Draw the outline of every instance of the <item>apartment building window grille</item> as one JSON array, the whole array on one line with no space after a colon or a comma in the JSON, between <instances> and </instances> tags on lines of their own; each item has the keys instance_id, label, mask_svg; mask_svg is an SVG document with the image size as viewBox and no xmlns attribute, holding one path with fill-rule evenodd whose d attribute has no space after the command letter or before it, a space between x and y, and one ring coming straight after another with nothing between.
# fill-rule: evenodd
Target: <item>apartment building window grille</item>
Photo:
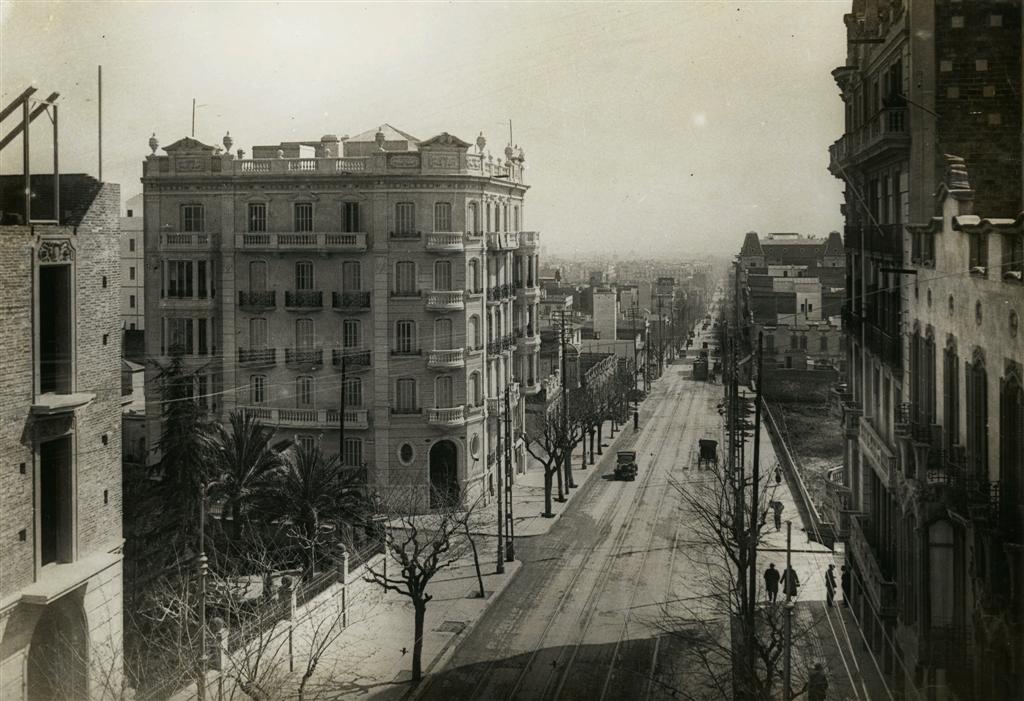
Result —
<instances>
[{"instance_id":1,"label":"apartment building window grille","mask_svg":"<svg viewBox=\"0 0 1024 701\"><path fill-rule=\"evenodd\" d=\"M347 467L357 467L362 465L363 461L363 443L362 439L353 437L347 437L344 442L343 453L343 465Z\"/></svg>"},{"instance_id":2,"label":"apartment building window grille","mask_svg":"<svg viewBox=\"0 0 1024 701\"><path fill-rule=\"evenodd\" d=\"M452 266L451 261L445 260L440 260L435 262L434 267L434 290L453 290L453 285Z\"/></svg>"},{"instance_id":3,"label":"apartment building window grille","mask_svg":"<svg viewBox=\"0 0 1024 701\"><path fill-rule=\"evenodd\" d=\"M181 205L180 213L181 217L181 231L190 233L197 232L203 232L205 224L204 217L204 205L192 204Z\"/></svg>"},{"instance_id":4,"label":"apartment building window grille","mask_svg":"<svg viewBox=\"0 0 1024 701\"><path fill-rule=\"evenodd\" d=\"M301 202L294 205L294 224L296 232L313 232L313 204L308 202Z\"/></svg>"},{"instance_id":5,"label":"apartment building window grille","mask_svg":"<svg viewBox=\"0 0 1024 701\"><path fill-rule=\"evenodd\" d=\"M249 203L248 208L248 232L261 233L267 231L267 205L264 203Z\"/></svg>"},{"instance_id":6,"label":"apartment building window grille","mask_svg":"<svg viewBox=\"0 0 1024 701\"><path fill-rule=\"evenodd\" d=\"M297 349L312 349L314 342L314 327L312 319L297 319L295 323L295 340Z\"/></svg>"},{"instance_id":7,"label":"apartment building window grille","mask_svg":"<svg viewBox=\"0 0 1024 701\"><path fill-rule=\"evenodd\" d=\"M249 340L251 348L256 349L263 349L267 348L268 338L267 318L251 318L249 321Z\"/></svg>"},{"instance_id":8,"label":"apartment building window grille","mask_svg":"<svg viewBox=\"0 0 1024 701\"><path fill-rule=\"evenodd\" d=\"M249 286L251 291L266 291L268 278L267 273L267 263L264 261L251 261L249 264Z\"/></svg>"},{"instance_id":9,"label":"apartment building window grille","mask_svg":"<svg viewBox=\"0 0 1024 701\"><path fill-rule=\"evenodd\" d=\"M342 289L345 291L358 291L362 290L361 264L357 261L345 261L342 265Z\"/></svg>"},{"instance_id":10,"label":"apartment building window grille","mask_svg":"<svg viewBox=\"0 0 1024 701\"><path fill-rule=\"evenodd\" d=\"M966 393L966 431L967 435L966 448L969 468L975 476L984 477L987 473L988 462L987 441L987 374L984 357L976 353L972 363L965 363Z\"/></svg>"},{"instance_id":11,"label":"apartment building window grille","mask_svg":"<svg viewBox=\"0 0 1024 701\"><path fill-rule=\"evenodd\" d=\"M313 404L314 391L313 378L310 376L300 376L296 378L296 404L297 408L311 408Z\"/></svg>"},{"instance_id":12,"label":"apartment building window grille","mask_svg":"<svg viewBox=\"0 0 1024 701\"><path fill-rule=\"evenodd\" d=\"M395 204L395 233L406 235L415 233L415 204L411 202L400 202Z\"/></svg>"},{"instance_id":13,"label":"apartment building window grille","mask_svg":"<svg viewBox=\"0 0 1024 701\"><path fill-rule=\"evenodd\" d=\"M453 406L454 402L452 377L448 376L440 376L435 381L435 404L436 408L449 408Z\"/></svg>"},{"instance_id":14,"label":"apartment building window grille","mask_svg":"<svg viewBox=\"0 0 1024 701\"><path fill-rule=\"evenodd\" d=\"M1002 239L1003 245L1003 278L1007 280L1013 280L1019 282L1024 281L1024 236L1020 235L1012 235L1004 234Z\"/></svg>"},{"instance_id":15,"label":"apartment building window grille","mask_svg":"<svg viewBox=\"0 0 1024 701\"><path fill-rule=\"evenodd\" d=\"M455 348L452 329L452 322L449 318L435 320L434 331L434 337L435 349L443 350Z\"/></svg>"},{"instance_id":16,"label":"apartment building window grille","mask_svg":"<svg viewBox=\"0 0 1024 701\"><path fill-rule=\"evenodd\" d=\"M349 408L361 408L363 404L362 379L358 378L347 378L345 382L344 389L345 405Z\"/></svg>"},{"instance_id":17,"label":"apartment building window grille","mask_svg":"<svg viewBox=\"0 0 1024 701\"><path fill-rule=\"evenodd\" d=\"M415 322L411 320L401 320L396 323L396 340L395 351L398 353L411 353L416 349L415 336Z\"/></svg>"},{"instance_id":18,"label":"apartment building window grille","mask_svg":"<svg viewBox=\"0 0 1024 701\"><path fill-rule=\"evenodd\" d=\"M959 417L960 413L959 404L960 399L959 392L959 362L955 345L948 345L944 352L943 381L943 406L944 416L943 423L945 431L946 447L949 448L959 442Z\"/></svg>"},{"instance_id":19,"label":"apartment building window grille","mask_svg":"<svg viewBox=\"0 0 1024 701\"><path fill-rule=\"evenodd\" d=\"M312 262L306 261L300 261L295 264L295 289L298 291L308 291L313 290L314 282L314 270Z\"/></svg>"},{"instance_id":20,"label":"apartment building window grille","mask_svg":"<svg viewBox=\"0 0 1024 701\"><path fill-rule=\"evenodd\" d=\"M302 451L311 451L315 449L316 441L313 435L301 434L296 436L296 443Z\"/></svg>"},{"instance_id":21,"label":"apartment building window grille","mask_svg":"<svg viewBox=\"0 0 1024 701\"><path fill-rule=\"evenodd\" d=\"M39 509L40 531L40 565L45 566L52 563L64 563L73 561L73 548L72 515L75 503L72 488L72 462L71 439L68 435L57 439L41 443L39 447Z\"/></svg>"},{"instance_id":22,"label":"apartment building window grille","mask_svg":"<svg viewBox=\"0 0 1024 701\"><path fill-rule=\"evenodd\" d=\"M973 275L986 277L988 270L988 256L987 235L980 233L973 233L968 235L969 259L969 272Z\"/></svg>"},{"instance_id":23,"label":"apartment building window grille","mask_svg":"<svg viewBox=\"0 0 1024 701\"><path fill-rule=\"evenodd\" d=\"M342 205L342 231L346 233L360 232L360 206L358 202L344 202Z\"/></svg>"},{"instance_id":24,"label":"apartment building window grille","mask_svg":"<svg viewBox=\"0 0 1024 701\"><path fill-rule=\"evenodd\" d=\"M399 261L395 267L396 278L395 291L397 295L411 295L416 293L416 276L415 263L411 261Z\"/></svg>"},{"instance_id":25,"label":"apartment building window grille","mask_svg":"<svg viewBox=\"0 0 1024 701\"><path fill-rule=\"evenodd\" d=\"M437 202L434 206L434 224L433 229L437 232L447 232L452 230L452 207L450 203L446 202Z\"/></svg>"},{"instance_id":26,"label":"apartment building window grille","mask_svg":"<svg viewBox=\"0 0 1024 701\"><path fill-rule=\"evenodd\" d=\"M189 298L194 296L193 261L187 260L169 260L166 265L167 273L167 298Z\"/></svg>"},{"instance_id":27,"label":"apartment building window grille","mask_svg":"<svg viewBox=\"0 0 1024 701\"><path fill-rule=\"evenodd\" d=\"M256 405L261 405L265 402L267 397L266 392L266 375L251 375L249 385L249 399L251 404Z\"/></svg>"},{"instance_id":28,"label":"apartment building window grille","mask_svg":"<svg viewBox=\"0 0 1024 701\"><path fill-rule=\"evenodd\" d=\"M417 411L416 380L412 378L403 378L396 381L396 408L399 413L409 413Z\"/></svg>"},{"instance_id":29,"label":"apartment building window grille","mask_svg":"<svg viewBox=\"0 0 1024 701\"><path fill-rule=\"evenodd\" d=\"M343 321L343 347L348 349L359 348L361 340L360 337L361 325L359 320L351 319L347 319Z\"/></svg>"}]
</instances>

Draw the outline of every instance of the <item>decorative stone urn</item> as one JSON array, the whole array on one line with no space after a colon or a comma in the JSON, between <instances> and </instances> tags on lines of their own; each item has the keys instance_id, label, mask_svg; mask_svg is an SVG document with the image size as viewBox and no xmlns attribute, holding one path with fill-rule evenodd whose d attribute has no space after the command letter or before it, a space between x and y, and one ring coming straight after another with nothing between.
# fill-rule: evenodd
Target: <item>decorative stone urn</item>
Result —
<instances>
[{"instance_id":1,"label":"decorative stone urn","mask_svg":"<svg viewBox=\"0 0 1024 701\"><path fill-rule=\"evenodd\" d=\"M475 142L479 152L482 153L486 145L486 139L481 131L477 138Z\"/></svg>"},{"instance_id":2,"label":"decorative stone urn","mask_svg":"<svg viewBox=\"0 0 1024 701\"><path fill-rule=\"evenodd\" d=\"M156 150L159 146L159 142L155 135L155 131L151 136L148 143L153 155L155 155Z\"/></svg>"},{"instance_id":3,"label":"decorative stone urn","mask_svg":"<svg viewBox=\"0 0 1024 701\"><path fill-rule=\"evenodd\" d=\"M231 136L230 137L230 132L227 132L223 138L223 142L226 152L229 154L233 145L233 140Z\"/></svg>"}]
</instances>

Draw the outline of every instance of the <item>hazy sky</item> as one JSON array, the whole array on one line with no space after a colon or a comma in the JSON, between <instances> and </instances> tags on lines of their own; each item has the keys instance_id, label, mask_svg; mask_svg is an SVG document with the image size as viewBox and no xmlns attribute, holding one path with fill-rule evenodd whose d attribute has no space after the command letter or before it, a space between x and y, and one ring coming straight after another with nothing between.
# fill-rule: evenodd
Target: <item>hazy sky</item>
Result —
<instances>
[{"instance_id":1,"label":"hazy sky","mask_svg":"<svg viewBox=\"0 0 1024 701\"><path fill-rule=\"evenodd\" d=\"M0 2L0 88L4 104L33 83L41 96L60 91L62 171L97 173L96 66L103 64L104 179L121 184L124 197L140 192L141 163L152 131L164 146L189 133L192 97L198 100L196 138L217 145L229 130L237 147L360 132L386 122L424 139L446 130L470 142L483 130L496 157L508 141L508 120L512 118L515 141L527 151L527 227L541 230L548 250L675 255L698 251L735 253L746 230L821 233L840 227L841 184L827 173L827 146L842 132L842 108L829 70L845 61L844 0L640 3L400 3L378 4L215 2L208 3ZM38 118L32 138L35 170L50 166L46 117ZM0 153L2 172L21 172L20 139Z\"/></svg>"}]
</instances>

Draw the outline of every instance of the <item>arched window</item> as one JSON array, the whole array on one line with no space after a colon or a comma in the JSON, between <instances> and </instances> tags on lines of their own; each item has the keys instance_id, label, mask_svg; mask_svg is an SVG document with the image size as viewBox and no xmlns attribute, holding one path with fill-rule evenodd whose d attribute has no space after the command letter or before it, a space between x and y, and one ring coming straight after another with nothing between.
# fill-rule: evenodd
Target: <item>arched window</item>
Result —
<instances>
[{"instance_id":1,"label":"arched window","mask_svg":"<svg viewBox=\"0 0 1024 701\"><path fill-rule=\"evenodd\" d=\"M415 294L417 290L416 281L416 270L414 261L398 261L395 266L395 293L399 295L410 295Z\"/></svg>"},{"instance_id":2,"label":"arched window","mask_svg":"<svg viewBox=\"0 0 1024 701\"><path fill-rule=\"evenodd\" d=\"M479 259L474 258L469 260L469 286L471 291L477 293L481 292L480 265Z\"/></svg>"},{"instance_id":3,"label":"arched window","mask_svg":"<svg viewBox=\"0 0 1024 701\"><path fill-rule=\"evenodd\" d=\"M1004 506L1004 516L1013 517L1018 504L1024 504L1024 385L1022 381L1020 363L1010 363L1005 377L1002 381L1000 404L1000 436L1002 442L1000 452L1000 479L1006 496L1003 500Z\"/></svg>"},{"instance_id":4,"label":"arched window","mask_svg":"<svg viewBox=\"0 0 1024 701\"><path fill-rule=\"evenodd\" d=\"M357 261L344 261L342 265L342 289L345 291L358 291L362 290L361 262Z\"/></svg>"},{"instance_id":5,"label":"arched window","mask_svg":"<svg viewBox=\"0 0 1024 701\"><path fill-rule=\"evenodd\" d=\"M471 373L469 380L469 386L468 399L473 406L482 406L482 393L480 373L476 371Z\"/></svg>"},{"instance_id":6,"label":"arched window","mask_svg":"<svg viewBox=\"0 0 1024 701\"><path fill-rule=\"evenodd\" d=\"M972 362L965 365L966 391L966 450L969 469L975 477L986 479L988 470L988 456L987 373L984 355L979 351L975 351Z\"/></svg>"},{"instance_id":7,"label":"arched window","mask_svg":"<svg viewBox=\"0 0 1024 701\"><path fill-rule=\"evenodd\" d=\"M453 290L452 265L450 260L437 260L434 265L434 290Z\"/></svg>"},{"instance_id":8,"label":"arched window","mask_svg":"<svg viewBox=\"0 0 1024 701\"><path fill-rule=\"evenodd\" d=\"M343 466L348 467L357 467L362 465L363 461L363 442L361 438L355 437L346 437L344 441L343 454Z\"/></svg>"},{"instance_id":9,"label":"arched window","mask_svg":"<svg viewBox=\"0 0 1024 701\"><path fill-rule=\"evenodd\" d=\"M485 206L485 216L484 227L486 231L494 231L491 227L492 222L491 221L492 203L487 202Z\"/></svg>"},{"instance_id":10,"label":"arched window","mask_svg":"<svg viewBox=\"0 0 1024 701\"><path fill-rule=\"evenodd\" d=\"M959 370L959 361L955 342L950 339L944 352L943 383L943 422L947 449L960 443L960 417Z\"/></svg>"},{"instance_id":11,"label":"arched window","mask_svg":"<svg viewBox=\"0 0 1024 701\"><path fill-rule=\"evenodd\" d=\"M467 209L467 214L466 229L467 233L478 233L478 228L479 224L478 219L478 206L476 202L469 202Z\"/></svg>"},{"instance_id":12,"label":"arched window","mask_svg":"<svg viewBox=\"0 0 1024 701\"><path fill-rule=\"evenodd\" d=\"M455 343L453 337L453 327L451 319L447 318L440 318L435 321L434 328L434 348L437 350L449 350L455 348Z\"/></svg>"},{"instance_id":13,"label":"arched window","mask_svg":"<svg viewBox=\"0 0 1024 701\"><path fill-rule=\"evenodd\" d=\"M258 260L249 262L249 287L251 291L266 291L267 287L267 265L266 261Z\"/></svg>"},{"instance_id":14,"label":"arched window","mask_svg":"<svg viewBox=\"0 0 1024 701\"><path fill-rule=\"evenodd\" d=\"M343 347L347 349L359 348L361 345L361 324L359 320L353 319L345 319L343 322Z\"/></svg>"},{"instance_id":15,"label":"arched window","mask_svg":"<svg viewBox=\"0 0 1024 701\"><path fill-rule=\"evenodd\" d=\"M453 386L453 382L451 376L441 376L435 379L435 408L449 408L454 405Z\"/></svg>"},{"instance_id":16,"label":"arched window","mask_svg":"<svg viewBox=\"0 0 1024 701\"><path fill-rule=\"evenodd\" d=\"M299 291L310 290L314 289L314 272L313 263L309 261L298 261L295 265L295 289Z\"/></svg>"},{"instance_id":17,"label":"arched window","mask_svg":"<svg viewBox=\"0 0 1024 701\"><path fill-rule=\"evenodd\" d=\"M300 376L296 378L296 404L297 408L312 408L314 403L314 382L312 376Z\"/></svg>"},{"instance_id":18,"label":"arched window","mask_svg":"<svg viewBox=\"0 0 1024 701\"><path fill-rule=\"evenodd\" d=\"M478 315L472 315L469 320L469 338L473 349L480 349L482 346L480 319Z\"/></svg>"}]
</instances>

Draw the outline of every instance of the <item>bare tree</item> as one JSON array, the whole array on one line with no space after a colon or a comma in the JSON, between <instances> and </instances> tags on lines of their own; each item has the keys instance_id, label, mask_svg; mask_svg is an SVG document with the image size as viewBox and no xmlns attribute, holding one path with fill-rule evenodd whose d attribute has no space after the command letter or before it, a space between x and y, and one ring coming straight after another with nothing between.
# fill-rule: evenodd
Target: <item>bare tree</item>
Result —
<instances>
[{"instance_id":1,"label":"bare tree","mask_svg":"<svg viewBox=\"0 0 1024 701\"><path fill-rule=\"evenodd\" d=\"M544 483L545 507L542 516L549 518L554 516L552 509L552 498L553 478L557 476L576 442L579 431L579 423L573 420L563 421L563 408L560 404L543 415L528 415L524 442L530 455L542 465L544 470ZM564 500L560 490L559 501Z\"/></svg>"},{"instance_id":2,"label":"bare tree","mask_svg":"<svg viewBox=\"0 0 1024 701\"><path fill-rule=\"evenodd\" d=\"M434 598L428 591L431 580L440 572L464 557L468 545L462 533L474 510L476 503L465 509L458 504L437 499L442 505L426 513L416 513L420 504L411 490L407 492L395 492L380 500L388 520L384 535L384 560L379 564L368 565L364 580L409 598L414 608L414 631L412 669L412 682L418 682L422 676L422 648L427 604Z\"/></svg>"}]
</instances>

